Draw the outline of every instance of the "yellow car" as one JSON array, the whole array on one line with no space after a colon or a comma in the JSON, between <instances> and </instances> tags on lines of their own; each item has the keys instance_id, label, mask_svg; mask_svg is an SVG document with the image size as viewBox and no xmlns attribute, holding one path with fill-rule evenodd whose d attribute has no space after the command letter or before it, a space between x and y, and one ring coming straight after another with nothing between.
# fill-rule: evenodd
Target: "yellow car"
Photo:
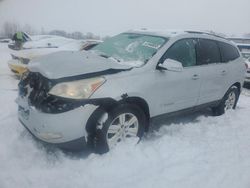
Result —
<instances>
[{"instance_id":1,"label":"yellow car","mask_svg":"<svg viewBox=\"0 0 250 188\"><path fill-rule=\"evenodd\" d=\"M84 40L82 41L77 41L69 42L66 44L60 47L40 48L36 48L24 49L17 51L13 51L12 55L11 53L12 58L8 63L8 65L11 70L15 75L20 76L25 72L27 71L27 65L28 65L30 61L45 55L56 52L61 51L75 51L88 50L102 42L103 41L95 40Z\"/></svg>"},{"instance_id":2,"label":"yellow car","mask_svg":"<svg viewBox=\"0 0 250 188\"><path fill-rule=\"evenodd\" d=\"M15 56L13 54L12 57L13 59L8 62L8 65L12 72L16 74L17 76L21 76L23 73L27 71L27 65L30 60L29 59L19 58ZM13 56L15 57L14 59Z\"/></svg>"}]
</instances>

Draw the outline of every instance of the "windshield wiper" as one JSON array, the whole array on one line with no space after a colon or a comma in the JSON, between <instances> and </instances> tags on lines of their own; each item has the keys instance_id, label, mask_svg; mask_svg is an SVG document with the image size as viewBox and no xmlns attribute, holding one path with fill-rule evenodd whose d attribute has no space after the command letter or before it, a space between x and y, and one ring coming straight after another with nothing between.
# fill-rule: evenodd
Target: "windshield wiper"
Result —
<instances>
[{"instance_id":1,"label":"windshield wiper","mask_svg":"<svg viewBox=\"0 0 250 188\"><path fill-rule=\"evenodd\" d=\"M120 62L120 60L111 56L109 56L105 54L100 54L98 55L105 58L109 58L114 60L118 62Z\"/></svg>"},{"instance_id":2,"label":"windshield wiper","mask_svg":"<svg viewBox=\"0 0 250 188\"><path fill-rule=\"evenodd\" d=\"M102 52L93 50L89 50L92 52L98 55L99 56L109 59L111 59L118 62L121 62L121 60L119 60L119 59L108 55Z\"/></svg>"},{"instance_id":3,"label":"windshield wiper","mask_svg":"<svg viewBox=\"0 0 250 188\"><path fill-rule=\"evenodd\" d=\"M111 57L105 54L97 54L100 56L106 58L108 58Z\"/></svg>"}]
</instances>

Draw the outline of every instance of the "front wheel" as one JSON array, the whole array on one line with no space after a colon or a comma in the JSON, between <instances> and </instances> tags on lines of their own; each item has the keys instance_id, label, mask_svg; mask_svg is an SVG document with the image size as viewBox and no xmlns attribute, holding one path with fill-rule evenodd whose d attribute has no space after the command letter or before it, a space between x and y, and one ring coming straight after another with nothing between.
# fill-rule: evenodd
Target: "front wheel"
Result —
<instances>
[{"instance_id":1,"label":"front wheel","mask_svg":"<svg viewBox=\"0 0 250 188\"><path fill-rule=\"evenodd\" d=\"M240 94L238 88L236 86L232 86L227 92L220 103L217 107L213 107L212 110L214 114L214 115L218 116L224 114L227 110L234 109L235 109L238 101L239 95Z\"/></svg>"},{"instance_id":2,"label":"front wheel","mask_svg":"<svg viewBox=\"0 0 250 188\"><path fill-rule=\"evenodd\" d=\"M121 104L112 110L107 114L107 118L103 124L97 126L95 138L94 145L95 152L100 153L104 153L112 149L121 142L132 141L127 143L136 144L140 139L143 135L145 128L146 122L146 118L145 114L138 106L130 104Z\"/></svg>"}]
</instances>

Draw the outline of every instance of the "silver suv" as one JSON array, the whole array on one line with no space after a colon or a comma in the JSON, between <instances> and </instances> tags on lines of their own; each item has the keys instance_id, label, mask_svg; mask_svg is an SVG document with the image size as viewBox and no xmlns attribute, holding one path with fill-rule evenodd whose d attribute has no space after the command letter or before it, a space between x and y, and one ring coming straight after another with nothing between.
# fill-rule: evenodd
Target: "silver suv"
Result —
<instances>
[{"instance_id":1,"label":"silver suv","mask_svg":"<svg viewBox=\"0 0 250 188\"><path fill-rule=\"evenodd\" d=\"M59 52L45 56L30 63L28 67L29 71L24 75L19 84L19 96L17 100L18 106L19 118L23 125L37 138L47 143L55 144L60 147L69 149L80 148L86 145L101 153L107 151L115 146L120 142L135 140L142 137L144 132L148 129L150 119L165 114L170 114L187 110L197 110L201 108L210 107L215 115L220 115L229 109L235 109L241 90L246 70L244 62L236 46L227 40L223 38L207 33L189 31L175 32L161 31L133 30L113 37L98 45L89 51L81 52Z\"/></svg>"}]
</instances>

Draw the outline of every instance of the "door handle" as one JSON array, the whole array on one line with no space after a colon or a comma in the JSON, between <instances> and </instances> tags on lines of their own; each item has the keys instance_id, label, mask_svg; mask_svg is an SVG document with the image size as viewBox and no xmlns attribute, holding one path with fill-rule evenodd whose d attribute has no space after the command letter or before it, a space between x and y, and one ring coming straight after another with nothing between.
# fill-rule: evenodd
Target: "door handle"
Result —
<instances>
[{"instance_id":1,"label":"door handle","mask_svg":"<svg viewBox=\"0 0 250 188\"><path fill-rule=\"evenodd\" d=\"M224 69L222 72L221 70L221 75L226 75L226 71Z\"/></svg>"},{"instance_id":2,"label":"door handle","mask_svg":"<svg viewBox=\"0 0 250 188\"><path fill-rule=\"evenodd\" d=\"M192 77L193 80L195 80L199 79L199 76L196 74L195 73Z\"/></svg>"}]
</instances>

